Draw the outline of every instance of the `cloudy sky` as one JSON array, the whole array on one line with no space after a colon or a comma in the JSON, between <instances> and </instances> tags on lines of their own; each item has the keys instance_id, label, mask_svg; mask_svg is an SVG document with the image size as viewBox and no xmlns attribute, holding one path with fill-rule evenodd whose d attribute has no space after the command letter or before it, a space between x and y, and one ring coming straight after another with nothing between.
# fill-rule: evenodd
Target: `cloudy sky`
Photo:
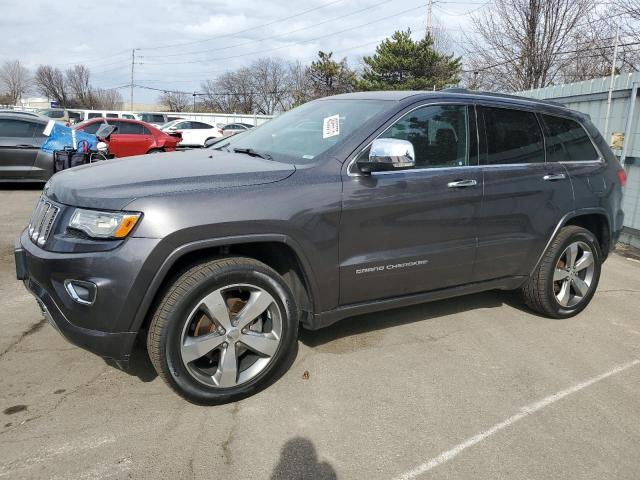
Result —
<instances>
[{"instance_id":1,"label":"cloudy sky","mask_svg":"<svg viewBox=\"0 0 640 480\"><path fill-rule=\"evenodd\" d=\"M194 92L205 78L214 78L225 71L243 66L260 57L277 57L309 63L319 50L332 51L336 57L347 57L351 65L358 65L361 57L372 52L378 42L398 29L412 28L416 37L424 34L427 8L425 0L307 0L299 2L288 0L115 0L87 3L66 0L3 0L0 29L3 33L0 62L17 58L32 70L40 64L51 64L64 69L76 63L84 63L91 69L93 82L106 89L130 84L131 50L136 48L135 83L156 88ZM459 49L455 42L460 40L460 31L468 26L469 12L482 8L486 0L434 2L434 22L446 31L453 41L452 48ZM137 102L153 102L158 92L136 89L135 96ZM122 89L123 96L128 96L128 90Z\"/></svg>"}]
</instances>

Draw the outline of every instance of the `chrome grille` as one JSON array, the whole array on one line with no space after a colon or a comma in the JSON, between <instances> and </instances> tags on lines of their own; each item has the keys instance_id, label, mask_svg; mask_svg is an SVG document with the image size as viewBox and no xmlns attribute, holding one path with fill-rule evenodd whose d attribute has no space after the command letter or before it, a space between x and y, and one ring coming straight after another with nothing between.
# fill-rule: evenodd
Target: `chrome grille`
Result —
<instances>
[{"instance_id":1,"label":"chrome grille","mask_svg":"<svg viewBox=\"0 0 640 480\"><path fill-rule=\"evenodd\" d=\"M35 208L30 220L28 228L28 233L31 240L36 244L41 247L45 244L52 229L54 222L59 211L59 208L41 197Z\"/></svg>"}]
</instances>

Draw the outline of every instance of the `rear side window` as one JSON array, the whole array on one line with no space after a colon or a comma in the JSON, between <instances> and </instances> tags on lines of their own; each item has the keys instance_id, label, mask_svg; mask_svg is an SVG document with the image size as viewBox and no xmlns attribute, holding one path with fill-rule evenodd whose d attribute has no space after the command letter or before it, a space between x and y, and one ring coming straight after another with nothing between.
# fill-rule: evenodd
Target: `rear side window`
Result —
<instances>
[{"instance_id":1,"label":"rear side window","mask_svg":"<svg viewBox=\"0 0 640 480\"><path fill-rule=\"evenodd\" d=\"M532 163L544 163L543 137L535 113L510 109L482 107L485 126L486 148L486 164L509 164Z\"/></svg>"},{"instance_id":2,"label":"rear side window","mask_svg":"<svg viewBox=\"0 0 640 480\"><path fill-rule=\"evenodd\" d=\"M145 130L143 125L137 123L123 122L114 122L113 124L118 127L117 134L124 134L143 135Z\"/></svg>"},{"instance_id":3,"label":"rear side window","mask_svg":"<svg viewBox=\"0 0 640 480\"><path fill-rule=\"evenodd\" d=\"M152 122L155 123L165 123L165 119L163 115L154 115L156 114L152 115Z\"/></svg>"},{"instance_id":4,"label":"rear side window","mask_svg":"<svg viewBox=\"0 0 640 480\"><path fill-rule=\"evenodd\" d=\"M551 162L566 161L587 161L598 160L599 156L592 143L590 138L582 126L577 122L570 119L548 115L542 115L543 120L547 128L547 135L546 139L547 151L547 161Z\"/></svg>"},{"instance_id":5,"label":"rear side window","mask_svg":"<svg viewBox=\"0 0 640 480\"><path fill-rule=\"evenodd\" d=\"M95 134L97 131L103 124L102 122L97 122L90 124L83 127L82 130L83 131L90 134Z\"/></svg>"},{"instance_id":6,"label":"rear side window","mask_svg":"<svg viewBox=\"0 0 640 480\"><path fill-rule=\"evenodd\" d=\"M0 137L25 137L32 138L36 132L36 127L40 127L40 124L30 122L21 120L9 119L0 119Z\"/></svg>"},{"instance_id":7,"label":"rear side window","mask_svg":"<svg viewBox=\"0 0 640 480\"><path fill-rule=\"evenodd\" d=\"M209 125L201 122L191 122L191 128L194 129L207 129L214 128Z\"/></svg>"},{"instance_id":8,"label":"rear side window","mask_svg":"<svg viewBox=\"0 0 640 480\"><path fill-rule=\"evenodd\" d=\"M97 118L101 118L102 116L102 114L101 113L89 112L87 116L88 119Z\"/></svg>"}]
</instances>

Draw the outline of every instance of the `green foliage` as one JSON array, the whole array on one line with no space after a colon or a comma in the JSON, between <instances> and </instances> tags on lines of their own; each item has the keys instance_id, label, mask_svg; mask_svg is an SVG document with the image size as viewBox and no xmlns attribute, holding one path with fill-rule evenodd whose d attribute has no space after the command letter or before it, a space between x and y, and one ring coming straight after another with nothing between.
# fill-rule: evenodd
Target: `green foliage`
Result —
<instances>
[{"instance_id":1,"label":"green foliage","mask_svg":"<svg viewBox=\"0 0 640 480\"><path fill-rule=\"evenodd\" d=\"M357 81L356 86L357 90L430 90L434 88L439 89L449 85L458 83L461 70L461 58L442 54L435 50L432 37L428 35L422 39L415 42L411 37L411 30L405 31L396 31L391 37L381 42L373 56L365 56L363 60L366 65L361 79Z\"/></svg>"},{"instance_id":2,"label":"green foliage","mask_svg":"<svg viewBox=\"0 0 640 480\"><path fill-rule=\"evenodd\" d=\"M310 88L312 97L317 98L329 95L333 95L353 91L356 79L355 72L350 69L345 58L338 62L332 59L332 52L327 53L319 50L318 55L318 60L312 62L308 70Z\"/></svg>"}]
</instances>

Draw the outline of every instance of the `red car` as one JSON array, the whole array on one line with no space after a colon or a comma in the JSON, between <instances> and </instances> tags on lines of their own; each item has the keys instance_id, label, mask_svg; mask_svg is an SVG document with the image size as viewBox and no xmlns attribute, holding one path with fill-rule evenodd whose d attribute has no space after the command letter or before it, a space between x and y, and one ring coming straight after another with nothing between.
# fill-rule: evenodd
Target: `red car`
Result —
<instances>
[{"instance_id":1,"label":"red car","mask_svg":"<svg viewBox=\"0 0 640 480\"><path fill-rule=\"evenodd\" d=\"M99 128L104 122L117 127L117 130L111 135L108 147L110 152L116 157L122 157L167 151L174 151L177 144L181 141L181 137L171 136L144 122L136 120L107 118L95 118L78 124L72 128L88 133L95 134Z\"/></svg>"}]
</instances>

